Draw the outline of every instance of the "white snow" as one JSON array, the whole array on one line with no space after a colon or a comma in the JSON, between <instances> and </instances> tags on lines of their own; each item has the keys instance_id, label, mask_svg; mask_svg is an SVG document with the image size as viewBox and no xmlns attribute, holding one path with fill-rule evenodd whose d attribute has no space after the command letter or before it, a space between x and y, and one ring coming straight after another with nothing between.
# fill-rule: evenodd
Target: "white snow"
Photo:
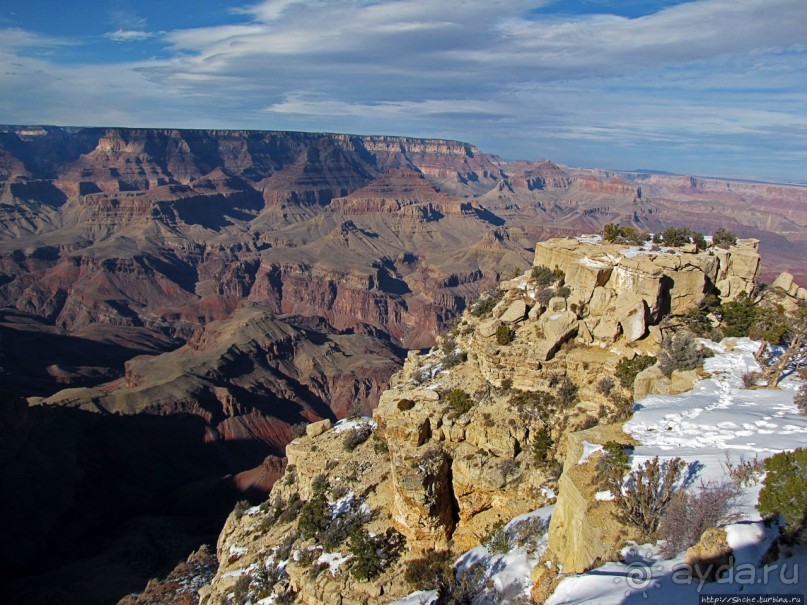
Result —
<instances>
[{"instance_id":1,"label":"white snow","mask_svg":"<svg viewBox=\"0 0 807 605\"><path fill-rule=\"evenodd\" d=\"M390 603L390 605L432 605L436 600L438 596L437 590L431 590L429 591L416 591L403 598Z\"/></svg>"},{"instance_id":2,"label":"white snow","mask_svg":"<svg viewBox=\"0 0 807 605\"><path fill-rule=\"evenodd\" d=\"M238 546L235 544L233 544L229 547L228 554L231 558L238 558L246 554L248 549L244 547Z\"/></svg>"},{"instance_id":3,"label":"white snow","mask_svg":"<svg viewBox=\"0 0 807 605\"><path fill-rule=\"evenodd\" d=\"M369 417L358 417L360 418L349 419L343 419L339 421L334 425L333 430L334 432L339 433L355 429L368 427L373 430L377 428L377 424Z\"/></svg>"},{"instance_id":4,"label":"white snow","mask_svg":"<svg viewBox=\"0 0 807 605\"><path fill-rule=\"evenodd\" d=\"M578 242L599 245L602 241L602 237L599 235L588 235L584 236L580 236L575 238Z\"/></svg>"},{"instance_id":5,"label":"white snow","mask_svg":"<svg viewBox=\"0 0 807 605\"><path fill-rule=\"evenodd\" d=\"M606 263L592 259L588 257L584 257L578 261L579 264L589 268L598 269L607 269L610 265Z\"/></svg>"},{"instance_id":6,"label":"white snow","mask_svg":"<svg viewBox=\"0 0 807 605\"><path fill-rule=\"evenodd\" d=\"M260 505L259 505L248 508L244 513L244 515L249 516L253 516L257 515L261 512L261 508Z\"/></svg>"},{"instance_id":7,"label":"white snow","mask_svg":"<svg viewBox=\"0 0 807 605\"><path fill-rule=\"evenodd\" d=\"M328 552L329 553L324 553L317 558L317 563L325 563L329 565L329 570L332 575L335 575L342 564L351 557L338 552L334 553Z\"/></svg>"},{"instance_id":8,"label":"white snow","mask_svg":"<svg viewBox=\"0 0 807 605\"><path fill-rule=\"evenodd\" d=\"M799 382L787 377L777 389L743 389L741 378L744 372L759 369L752 355L760 344L744 338L723 340L721 344L705 342L717 355L705 361L704 368L712 376L698 382L690 392L674 396L651 396L637 402L634 415L623 428L637 440L632 461L634 467L655 456L662 458L680 457L698 471L695 483L726 480L726 456L734 463L755 455L762 459L778 452L807 446L807 418L801 415L792 400ZM807 546L798 546L789 557L759 568L760 560L778 531L776 527L765 528L755 507L761 484L742 489L738 504L741 521L726 526L727 539L734 552L735 564L723 579L707 584L693 578L683 566L683 553L674 559L662 560L652 545L634 548L635 553L622 563L608 563L589 572L564 578L546 605L649 603L657 605L676 605L698 601L698 594L802 594L804 585L798 582L798 566L807 563ZM604 500L604 491L594 497Z\"/></svg>"},{"instance_id":9,"label":"white snow","mask_svg":"<svg viewBox=\"0 0 807 605\"><path fill-rule=\"evenodd\" d=\"M578 464L583 464L587 462L590 456L595 453L603 450L603 444L593 444L587 441L583 441L583 452L579 460L578 459Z\"/></svg>"},{"instance_id":10,"label":"white snow","mask_svg":"<svg viewBox=\"0 0 807 605\"><path fill-rule=\"evenodd\" d=\"M615 499L615 497L610 490L605 490L603 491L599 491L595 493L595 500L600 501L611 501Z\"/></svg>"}]
</instances>

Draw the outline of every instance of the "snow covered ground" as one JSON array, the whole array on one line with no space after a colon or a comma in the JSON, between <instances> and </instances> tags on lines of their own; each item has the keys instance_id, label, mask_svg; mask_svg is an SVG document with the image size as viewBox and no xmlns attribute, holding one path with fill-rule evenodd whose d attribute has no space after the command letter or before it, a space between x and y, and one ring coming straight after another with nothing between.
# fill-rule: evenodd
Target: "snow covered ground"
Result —
<instances>
[{"instance_id":1,"label":"snow covered ground","mask_svg":"<svg viewBox=\"0 0 807 605\"><path fill-rule=\"evenodd\" d=\"M695 490L701 482L727 480L726 459L734 464L757 457L761 460L779 452L807 446L807 417L801 415L792 400L799 382L787 377L777 389L744 389L741 376L747 371L759 369L752 356L759 344L744 338L724 340L721 344L706 342L716 355L705 361L704 369L712 376L698 382L690 392L674 396L651 396L637 402L633 416L624 426L637 442L632 458L634 468L654 457L667 458L680 457L698 472L688 487ZM777 534L777 527L766 528L755 509L761 482L743 489L737 502L738 521L726 526L727 540L734 551L735 565L725 577L711 584L694 579L683 566L683 555L664 561L655 545L639 545L623 549L623 563L609 563L585 573L564 578L546 605L600 604L605 605L641 603L657 605L681 605L698 602L698 595L804 594L807 590L807 548L801 546L773 563L760 568L760 560ZM504 555L493 555L483 546L468 551L455 563L458 569L481 561L496 592L478 598L473 605L505 604L520 596L528 596L531 587L530 570L546 548L545 537L543 544L530 555L517 548ZM432 603L437 595L432 591L415 593L393 605L416 605ZM601 447L587 444L579 463L584 463ZM530 513L548 519L552 506ZM600 492L597 499L611 499L611 492ZM512 520L506 527L513 527L523 516Z\"/></svg>"},{"instance_id":2,"label":"snow covered ground","mask_svg":"<svg viewBox=\"0 0 807 605\"><path fill-rule=\"evenodd\" d=\"M789 378L782 382L779 389L743 389L741 377L746 371L759 369L752 356L759 344L744 338L708 344L716 354L703 365L712 377L698 382L692 391L677 396L650 396L637 403L633 416L624 427L638 442L631 459L634 468L652 457L680 457L699 470L694 483L726 480L726 459L736 462L757 457L761 460L779 452L807 446L807 417L800 415L792 399L799 382ZM798 547L790 558L783 558L765 567L758 567L760 560L777 533L777 529L764 527L755 508L761 483L744 489L736 505L742 520L726 527L729 546L733 547L736 563L725 577L713 583L704 583L692 578L683 565L683 555L667 560L662 559L652 544L624 550L625 563L609 563L586 573L568 577L560 584L546 605L651 603L657 605L679 605L698 602L698 595L805 594L807 585L807 547Z\"/></svg>"}]
</instances>

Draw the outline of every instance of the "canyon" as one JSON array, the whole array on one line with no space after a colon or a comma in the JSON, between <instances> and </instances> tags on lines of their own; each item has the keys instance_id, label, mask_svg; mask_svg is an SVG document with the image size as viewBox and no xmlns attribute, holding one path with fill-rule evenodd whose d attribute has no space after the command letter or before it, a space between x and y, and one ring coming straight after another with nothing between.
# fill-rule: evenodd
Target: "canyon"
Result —
<instances>
[{"instance_id":1,"label":"canyon","mask_svg":"<svg viewBox=\"0 0 807 605\"><path fill-rule=\"evenodd\" d=\"M719 226L758 240L763 254L762 279L769 281L785 268L802 284L807 280L807 187L693 177L567 168L546 160L509 162L462 142L398 137L283 132L159 130L1 126L0 131L0 374L3 390L3 512L13 522L8 539L21 546L3 554L3 587L12 602L48 603L67 577L80 603L108 602L142 588L147 578L164 573L201 543L213 541L236 498L263 499L283 470L284 449L296 424L343 418L351 409L370 413L409 349L424 349L483 292L532 265L537 240L597 231L611 221L651 232L682 224L710 234ZM108 570L104 583L95 578L98 567Z\"/></svg>"}]
</instances>

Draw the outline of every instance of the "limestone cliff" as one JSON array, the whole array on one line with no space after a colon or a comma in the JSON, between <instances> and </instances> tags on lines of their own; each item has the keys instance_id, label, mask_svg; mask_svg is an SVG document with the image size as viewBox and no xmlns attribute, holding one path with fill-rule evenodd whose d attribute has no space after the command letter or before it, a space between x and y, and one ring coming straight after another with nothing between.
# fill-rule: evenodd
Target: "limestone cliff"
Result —
<instances>
[{"instance_id":1,"label":"limestone cliff","mask_svg":"<svg viewBox=\"0 0 807 605\"><path fill-rule=\"evenodd\" d=\"M536 246L535 270L500 284L498 289L472 306L427 355L411 352L370 418L332 424L327 420L313 425L287 447L288 467L266 504L229 519L218 545L221 566L203 603L225 603L234 590L253 595L265 589L252 573L266 565L283 567L273 591L306 604L330 603L337 593L343 603L386 603L409 593L400 578L406 561L429 549L464 551L479 544L497 521L509 519L558 499L550 530L547 561L566 571L580 571L612 556L618 543L634 535L611 516L612 503L595 499L594 463L578 464L586 443L629 442L621 430L620 398L607 397L601 379L612 376L620 359L658 351L662 316L685 313L713 291L729 299L752 288L758 265L755 241L743 241L729 250L659 249L606 244L597 237L549 240ZM406 551L371 582L359 581L350 573L356 564L344 535L334 540L329 527L339 525L347 510L365 510L364 524L374 535L402 535L406 542ZM326 512L322 534L306 532L307 523L286 510L314 503ZM620 397L630 402L627 389Z\"/></svg>"}]
</instances>

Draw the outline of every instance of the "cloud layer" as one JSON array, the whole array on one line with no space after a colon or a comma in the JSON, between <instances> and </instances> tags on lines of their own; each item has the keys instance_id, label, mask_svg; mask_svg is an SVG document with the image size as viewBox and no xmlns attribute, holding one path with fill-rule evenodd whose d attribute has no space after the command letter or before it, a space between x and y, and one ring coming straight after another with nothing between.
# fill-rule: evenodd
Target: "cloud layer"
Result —
<instances>
[{"instance_id":1,"label":"cloud layer","mask_svg":"<svg viewBox=\"0 0 807 605\"><path fill-rule=\"evenodd\" d=\"M163 45L158 57L146 60L61 61L59 49L82 40L50 40L20 29L0 31L0 59L8 68L0 77L0 121L157 126L327 130L459 138L506 157L549 157L565 163L617 168L645 167L695 173L807 180L807 4L802 0L694 0L631 18L612 13L563 15L550 0L477 2L468 0L320 1L270 0L238 9L239 23L150 33L143 27L120 28L105 37L122 48L159 41Z\"/></svg>"}]
</instances>

